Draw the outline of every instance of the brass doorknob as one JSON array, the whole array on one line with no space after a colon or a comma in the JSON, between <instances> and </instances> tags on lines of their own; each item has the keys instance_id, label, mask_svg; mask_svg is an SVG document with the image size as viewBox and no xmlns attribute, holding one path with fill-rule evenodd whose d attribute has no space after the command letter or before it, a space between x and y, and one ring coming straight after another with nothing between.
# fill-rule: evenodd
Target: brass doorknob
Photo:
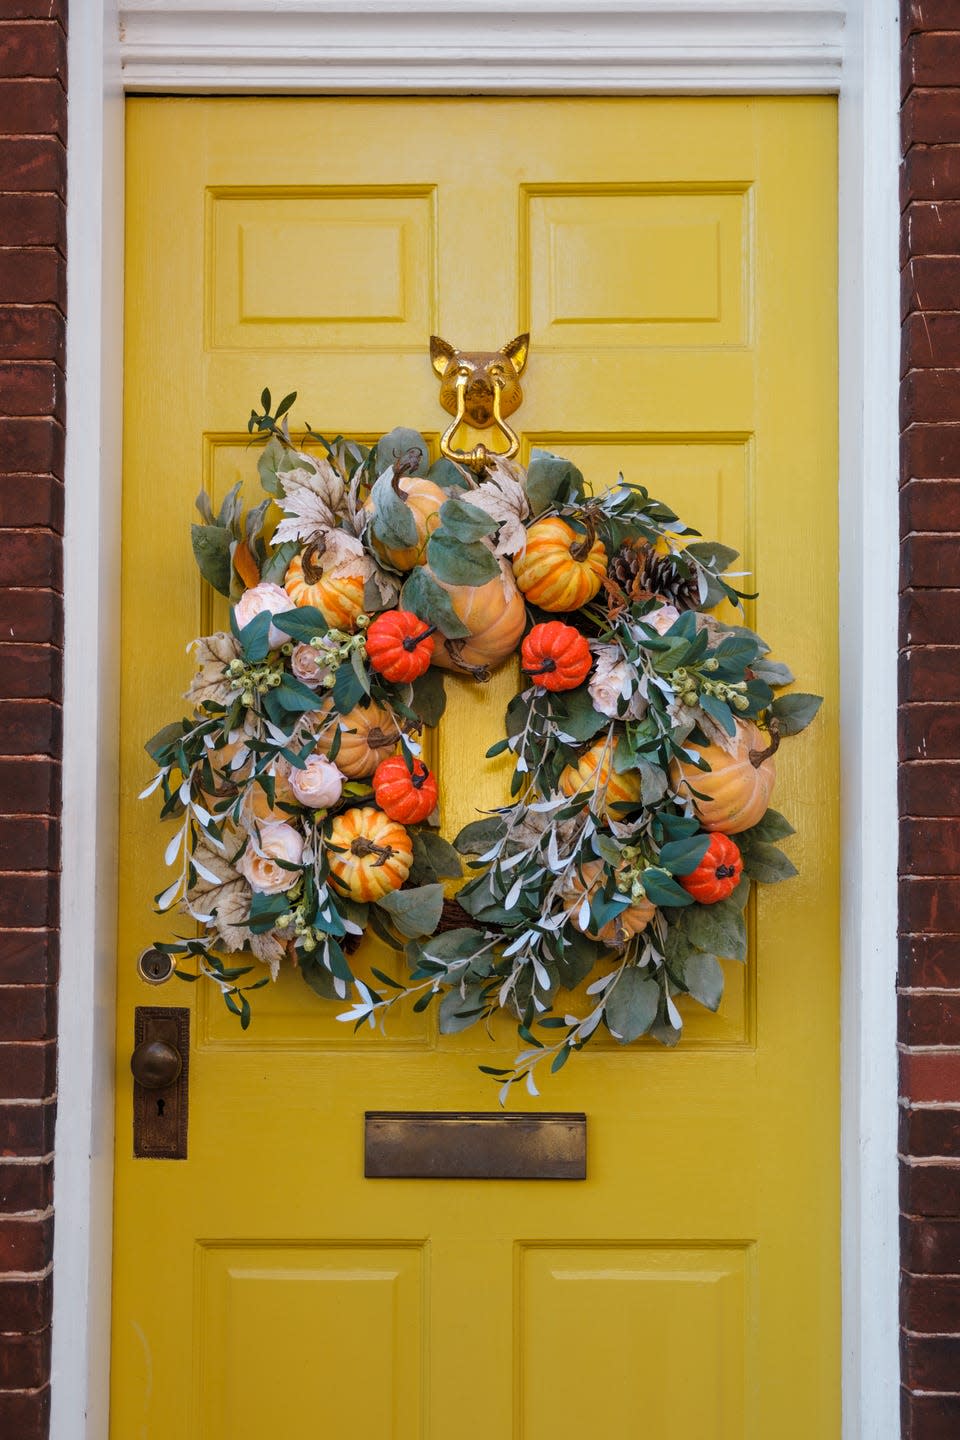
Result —
<instances>
[{"instance_id":1,"label":"brass doorknob","mask_svg":"<svg viewBox=\"0 0 960 1440\"><path fill-rule=\"evenodd\" d=\"M131 1070L137 1083L144 1088L150 1090L162 1089L174 1083L182 1071L182 1058L180 1052L169 1042L158 1039L143 1042L136 1047L131 1057Z\"/></svg>"}]
</instances>

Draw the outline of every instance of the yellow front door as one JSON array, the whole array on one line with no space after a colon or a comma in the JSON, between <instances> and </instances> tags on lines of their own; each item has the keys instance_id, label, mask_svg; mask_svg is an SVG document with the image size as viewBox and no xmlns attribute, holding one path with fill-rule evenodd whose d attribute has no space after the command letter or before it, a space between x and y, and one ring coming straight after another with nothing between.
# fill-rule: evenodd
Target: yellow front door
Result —
<instances>
[{"instance_id":1,"label":"yellow front door","mask_svg":"<svg viewBox=\"0 0 960 1440\"><path fill-rule=\"evenodd\" d=\"M835 405L835 107L828 98L676 100L135 99L129 104L116 1230L112 1428L113 1440L569 1440L631 1436L666 1440L837 1440L839 1432L837 565ZM510 1106L587 1113L587 1181L364 1180L364 1111L495 1110L497 1090L476 1066L511 1062L514 1034L437 1036L433 1011L393 1017L387 1038L346 1026L292 974L253 996L254 1023L242 1034L210 985L148 987L134 969L140 950L178 927L152 914L165 841L153 802L135 800L152 771L141 743L173 714L191 671L184 644L224 618L201 593L187 533L198 488L218 499L240 477L257 494L245 420L263 387L300 394L293 416L323 433L375 438L398 423L418 427L435 444L444 422L426 349L432 331L466 348L490 349L529 328L532 347L519 423L523 441L572 457L598 488L624 470L709 535L741 549L760 595L750 620L826 704L818 723L782 755L776 802L799 829L788 846L801 878L761 892L752 913L749 965L729 964L721 1013L690 1010L681 1046L592 1044L534 1099L517 1092ZM189 1159L131 1159L133 1011L145 1004L191 1007ZM504 771L481 756L497 735L510 676L483 687L458 681L437 743L446 836L501 797Z\"/></svg>"}]
</instances>

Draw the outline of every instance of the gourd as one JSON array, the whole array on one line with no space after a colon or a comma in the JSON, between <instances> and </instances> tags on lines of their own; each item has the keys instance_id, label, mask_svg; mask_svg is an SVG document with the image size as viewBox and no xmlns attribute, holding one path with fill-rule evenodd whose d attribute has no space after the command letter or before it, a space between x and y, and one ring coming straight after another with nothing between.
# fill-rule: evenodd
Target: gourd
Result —
<instances>
[{"instance_id":1,"label":"gourd","mask_svg":"<svg viewBox=\"0 0 960 1440\"><path fill-rule=\"evenodd\" d=\"M372 775L381 761L395 749L401 733L389 709L373 701L366 705L359 705L345 714L332 719L332 700L328 699L319 707L316 729L318 735L317 752L329 756L338 727L341 735L340 744L333 759L339 770L350 779L361 779Z\"/></svg>"},{"instance_id":2,"label":"gourd","mask_svg":"<svg viewBox=\"0 0 960 1440\"><path fill-rule=\"evenodd\" d=\"M359 903L376 901L403 884L411 869L413 858L412 845L407 831L376 807L352 807L333 818L327 833L327 855L331 878L337 889Z\"/></svg>"},{"instance_id":3,"label":"gourd","mask_svg":"<svg viewBox=\"0 0 960 1440\"><path fill-rule=\"evenodd\" d=\"M470 631L470 635L462 639L447 639L436 647L432 664L448 670L472 672L481 679L516 650L525 625L526 611L523 599L514 582L508 563L500 558L501 575L479 586L453 585L437 580L448 595L456 615Z\"/></svg>"},{"instance_id":4,"label":"gourd","mask_svg":"<svg viewBox=\"0 0 960 1440\"><path fill-rule=\"evenodd\" d=\"M282 757L278 757L275 763L273 778L274 782L274 802L271 807L266 793L259 783L254 783L249 792L252 809L257 819L263 821L280 821L289 822L291 818L290 811L278 808L282 805L298 808L300 803L290 786L288 779L290 764Z\"/></svg>"},{"instance_id":5,"label":"gourd","mask_svg":"<svg viewBox=\"0 0 960 1440\"><path fill-rule=\"evenodd\" d=\"M693 763L674 761L670 768L670 784L679 796L691 798L697 816L704 830L735 834L748 829L759 822L768 807L776 776L773 755L779 742L777 734L769 740L752 721L736 721L736 736L731 740L729 749L716 744L700 745L686 741L686 748L696 750L710 766L709 771L701 771Z\"/></svg>"},{"instance_id":6,"label":"gourd","mask_svg":"<svg viewBox=\"0 0 960 1440\"><path fill-rule=\"evenodd\" d=\"M435 647L434 634L436 627L427 625L416 614L398 609L380 613L368 627L366 638L366 654L372 668L393 683L408 683L419 677L429 668Z\"/></svg>"},{"instance_id":7,"label":"gourd","mask_svg":"<svg viewBox=\"0 0 960 1440\"><path fill-rule=\"evenodd\" d=\"M587 641L574 627L559 621L552 621L535 625L524 639L521 652L522 669L529 674L535 685L553 692L573 689L580 685L591 669L592 657Z\"/></svg>"},{"instance_id":8,"label":"gourd","mask_svg":"<svg viewBox=\"0 0 960 1440\"><path fill-rule=\"evenodd\" d=\"M626 813L624 809L612 808L621 804L638 805L641 798L641 779L638 771L615 772L612 768L612 746L601 738L581 755L575 765L568 765L560 774L559 787L569 797L582 794L589 795L592 809L595 786L600 793L599 810L604 818L622 819Z\"/></svg>"},{"instance_id":9,"label":"gourd","mask_svg":"<svg viewBox=\"0 0 960 1440\"><path fill-rule=\"evenodd\" d=\"M549 612L567 612L580 609L596 596L607 569L607 555L602 542L595 539L592 525L588 525L586 535L579 534L560 517L549 517L535 522L528 530L525 553L514 560L514 572L517 584L529 602Z\"/></svg>"},{"instance_id":10,"label":"gourd","mask_svg":"<svg viewBox=\"0 0 960 1440\"><path fill-rule=\"evenodd\" d=\"M396 570L407 571L426 563L426 549L430 535L441 525L439 509L450 496L434 482L422 477L405 477L395 484L401 493L416 524L417 538L416 544L406 547L391 547L382 542L372 531L368 531L368 542L379 556ZM369 501L366 510L373 515L373 506Z\"/></svg>"},{"instance_id":11,"label":"gourd","mask_svg":"<svg viewBox=\"0 0 960 1440\"><path fill-rule=\"evenodd\" d=\"M315 552L308 547L293 557L286 572L283 586L296 606L311 606L319 610L330 627L345 630L351 630L364 608L364 579L362 575L325 576L315 563Z\"/></svg>"},{"instance_id":12,"label":"gourd","mask_svg":"<svg viewBox=\"0 0 960 1440\"><path fill-rule=\"evenodd\" d=\"M700 863L695 870L685 876L678 877L682 886L700 904L709 905L725 900L739 885L743 867L741 852L735 842L728 836L716 831L711 836L708 847Z\"/></svg>"},{"instance_id":13,"label":"gourd","mask_svg":"<svg viewBox=\"0 0 960 1440\"><path fill-rule=\"evenodd\" d=\"M596 889L604 883L606 868L601 860L588 861L582 868L582 878L576 871L564 893L574 901L570 911L570 917L575 928L606 945L621 946L644 929L656 914L656 906L645 898L635 903L604 924L599 931L588 930L580 923L579 912L584 895L592 899Z\"/></svg>"},{"instance_id":14,"label":"gourd","mask_svg":"<svg viewBox=\"0 0 960 1440\"><path fill-rule=\"evenodd\" d=\"M409 825L425 820L435 809L438 797L438 788L435 776L420 759L413 759L411 772L403 756L394 756L380 762L373 778L374 796L378 806L392 819Z\"/></svg>"}]
</instances>

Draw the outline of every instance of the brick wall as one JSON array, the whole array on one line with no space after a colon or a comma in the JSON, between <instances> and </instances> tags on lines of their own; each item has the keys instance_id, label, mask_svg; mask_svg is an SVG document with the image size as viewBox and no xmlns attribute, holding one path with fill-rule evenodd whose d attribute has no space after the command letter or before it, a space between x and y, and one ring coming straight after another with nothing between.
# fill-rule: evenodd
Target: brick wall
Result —
<instances>
[{"instance_id":1,"label":"brick wall","mask_svg":"<svg viewBox=\"0 0 960 1440\"><path fill-rule=\"evenodd\" d=\"M48 1434L52 1234L52 1158L56 1084L56 984L58 951L59 784L61 671L65 263L66 0L0 0L0 1436L27 1440Z\"/></svg>"},{"instance_id":2,"label":"brick wall","mask_svg":"<svg viewBox=\"0 0 960 1440\"><path fill-rule=\"evenodd\" d=\"M902 1431L905 1440L955 1440L960 1434L960 4L960 0L903 0L902 259L901 501L902 533L900 668L901 812L900 861L900 1058Z\"/></svg>"}]
</instances>

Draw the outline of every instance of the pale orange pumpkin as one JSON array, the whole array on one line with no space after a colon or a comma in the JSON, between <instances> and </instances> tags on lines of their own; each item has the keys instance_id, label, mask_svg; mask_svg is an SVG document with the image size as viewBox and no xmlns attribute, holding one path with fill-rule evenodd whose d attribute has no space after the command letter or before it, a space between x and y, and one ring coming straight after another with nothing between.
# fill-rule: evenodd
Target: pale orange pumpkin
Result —
<instances>
[{"instance_id":1,"label":"pale orange pumpkin","mask_svg":"<svg viewBox=\"0 0 960 1440\"><path fill-rule=\"evenodd\" d=\"M274 804L271 808L266 794L259 783L254 783L251 787L251 803L254 815L260 820L269 821L291 821L291 812L278 808L282 804L299 808L299 803L289 784L290 763L280 756L275 762L274 785Z\"/></svg>"},{"instance_id":2,"label":"pale orange pumpkin","mask_svg":"<svg viewBox=\"0 0 960 1440\"><path fill-rule=\"evenodd\" d=\"M601 860L587 862L581 867L583 878L575 871L563 894L575 902L570 908L571 920L577 930L609 946L622 946L632 937L642 932L656 914L656 907L645 898L637 902L603 925L599 931L584 929L579 920L579 909L585 894L592 898L596 889L604 883L606 868Z\"/></svg>"},{"instance_id":3,"label":"pale orange pumpkin","mask_svg":"<svg viewBox=\"0 0 960 1440\"><path fill-rule=\"evenodd\" d=\"M569 765L560 773L559 782L561 792L570 797L581 794L593 796L594 788L598 787L602 797L600 812L604 818L623 818L626 812L618 809L611 811L609 807L623 803L638 804L641 797L641 779L638 771L615 772L611 767L612 747L603 739L597 741L579 757L576 765Z\"/></svg>"},{"instance_id":4,"label":"pale orange pumpkin","mask_svg":"<svg viewBox=\"0 0 960 1440\"><path fill-rule=\"evenodd\" d=\"M434 651L433 664L452 671L487 671L494 668L516 650L524 629L526 612L523 599L514 583L508 562L500 558L501 575L479 586L453 585L437 581L449 596L453 608L461 622L470 629L470 637L456 640L438 640Z\"/></svg>"},{"instance_id":5,"label":"pale orange pumpkin","mask_svg":"<svg viewBox=\"0 0 960 1440\"><path fill-rule=\"evenodd\" d=\"M287 569L284 582L284 588L296 606L310 606L319 610L330 627L345 630L352 630L359 614L363 613L365 580L362 575L343 575L332 577L326 575L314 565L315 554L305 551L294 556Z\"/></svg>"},{"instance_id":6,"label":"pale orange pumpkin","mask_svg":"<svg viewBox=\"0 0 960 1440\"><path fill-rule=\"evenodd\" d=\"M373 775L380 762L395 751L400 737L399 727L389 710L375 702L358 706L338 719L338 728L331 719L332 701L328 699L320 707L312 724L319 736L316 752L328 756L332 748L337 727L341 732L341 740L334 761L340 771L350 779L361 779Z\"/></svg>"},{"instance_id":7,"label":"pale orange pumpkin","mask_svg":"<svg viewBox=\"0 0 960 1440\"><path fill-rule=\"evenodd\" d=\"M351 808L333 818L327 833L327 845L338 847L338 852L328 848L326 852L331 876L336 888L358 902L372 902L399 888L407 878L413 862L412 842L405 828L378 809L370 806Z\"/></svg>"},{"instance_id":8,"label":"pale orange pumpkin","mask_svg":"<svg viewBox=\"0 0 960 1440\"><path fill-rule=\"evenodd\" d=\"M417 542L409 547L388 547L368 531L368 540L377 554L397 570L407 571L426 563L426 551L428 538L441 524L439 513L440 507L449 497L446 491L430 480L422 477L409 477L399 480L398 486L417 527ZM373 504L368 501L365 508L369 514L373 514Z\"/></svg>"},{"instance_id":9,"label":"pale orange pumpkin","mask_svg":"<svg viewBox=\"0 0 960 1440\"><path fill-rule=\"evenodd\" d=\"M776 776L775 763L772 756L778 742L761 732L753 722L737 720L737 736L731 740L729 750L716 744L698 745L687 742L687 748L696 750L711 767L706 773L691 763L674 761L670 768L670 783L678 795L691 798L704 831L736 834L757 824L768 807Z\"/></svg>"},{"instance_id":10,"label":"pale orange pumpkin","mask_svg":"<svg viewBox=\"0 0 960 1440\"><path fill-rule=\"evenodd\" d=\"M517 584L529 602L549 612L570 612L581 608L596 596L607 569L607 554L602 542L595 539L591 526L586 535L579 534L564 520L556 516L537 521L528 529L525 553L514 560L514 572Z\"/></svg>"}]
</instances>

